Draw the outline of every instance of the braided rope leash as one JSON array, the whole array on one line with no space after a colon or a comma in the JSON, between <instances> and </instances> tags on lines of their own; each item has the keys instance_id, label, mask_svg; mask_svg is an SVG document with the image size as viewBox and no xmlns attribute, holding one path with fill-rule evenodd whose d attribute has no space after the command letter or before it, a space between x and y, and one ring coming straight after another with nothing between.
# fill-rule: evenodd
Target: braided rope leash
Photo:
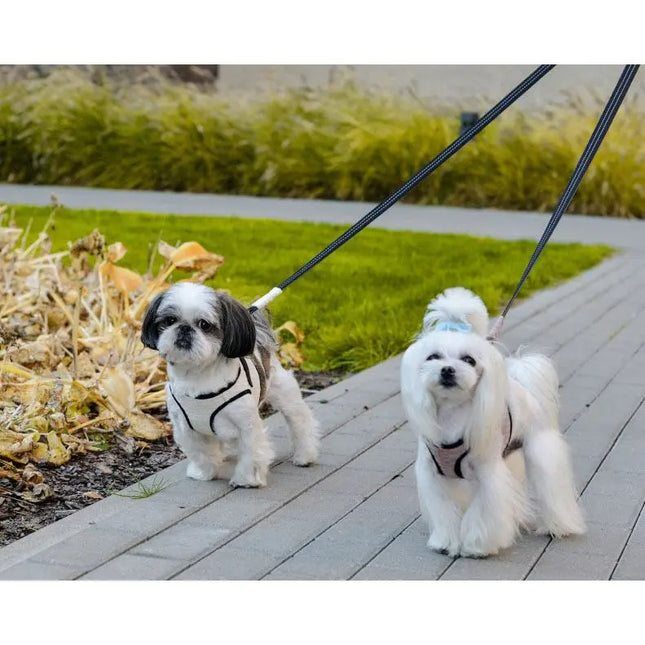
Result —
<instances>
[{"instance_id":1,"label":"braided rope leash","mask_svg":"<svg viewBox=\"0 0 645 645\"><path fill-rule=\"evenodd\" d=\"M562 216L568 208L583 178L611 125L638 70L639 65L626 65L610 97L565 189L517 285L513 294L504 309L491 328L488 335L489 340L496 340L501 332L505 318L518 295L523 285L545 247Z\"/></svg>"},{"instance_id":2,"label":"braided rope leash","mask_svg":"<svg viewBox=\"0 0 645 645\"><path fill-rule=\"evenodd\" d=\"M525 79L484 115L469 129L460 136L398 189L359 220L323 250L284 281L253 303L249 308L251 312L266 306L296 280L336 250L382 214L403 197L426 177L438 168L486 127L542 78L556 66L552 65L542 65L537 68Z\"/></svg>"}]
</instances>

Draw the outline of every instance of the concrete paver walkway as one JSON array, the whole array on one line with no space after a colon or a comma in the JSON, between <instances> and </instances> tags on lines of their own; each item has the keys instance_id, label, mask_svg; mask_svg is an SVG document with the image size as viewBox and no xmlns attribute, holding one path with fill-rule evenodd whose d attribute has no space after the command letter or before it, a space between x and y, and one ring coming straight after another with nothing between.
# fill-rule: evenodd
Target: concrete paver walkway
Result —
<instances>
[{"instance_id":1,"label":"concrete paver walkway","mask_svg":"<svg viewBox=\"0 0 645 645\"><path fill-rule=\"evenodd\" d=\"M513 548L487 560L453 559L427 551L425 530L419 518L413 470L416 444L404 418L399 395L399 356L309 397L324 433L320 463L304 470L287 462L287 429L279 414L268 419L279 457L271 472L267 489L230 491L226 481L200 482L185 479L183 461L158 474L169 486L146 500L111 496L0 550L0 579L611 579L645 579L645 469L641 466L645 440L645 279L645 257L639 247L645 229L641 222L626 222L635 228L615 244L625 250L570 282L542 292L513 308L501 339L511 350L523 343L547 352L556 360L561 381L561 422L572 450L575 474L590 528L586 536L557 541L524 534Z\"/></svg>"}]
</instances>

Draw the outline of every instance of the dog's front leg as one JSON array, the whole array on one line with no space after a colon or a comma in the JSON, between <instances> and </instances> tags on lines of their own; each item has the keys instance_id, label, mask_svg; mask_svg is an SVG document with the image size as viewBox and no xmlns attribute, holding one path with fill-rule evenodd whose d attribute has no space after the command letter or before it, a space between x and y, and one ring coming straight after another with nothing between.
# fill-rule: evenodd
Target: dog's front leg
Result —
<instances>
[{"instance_id":1,"label":"dog's front leg","mask_svg":"<svg viewBox=\"0 0 645 645\"><path fill-rule=\"evenodd\" d=\"M256 409L253 414L250 410L243 420L238 420L237 425L239 430L238 439L238 461L229 484L234 487L262 487L267 485L267 474L273 455L265 427Z\"/></svg>"},{"instance_id":2,"label":"dog's front leg","mask_svg":"<svg viewBox=\"0 0 645 645\"><path fill-rule=\"evenodd\" d=\"M438 473L424 442L420 439L418 445L417 459L415 465L418 493L421 512L428 526L430 536L427 543L429 549L454 557L458 556L460 552L460 528L462 516L461 510L452 495L447 479Z\"/></svg>"},{"instance_id":3,"label":"dog's front leg","mask_svg":"<svg viewBox=\"0 0 645 645\"><path fill-rule=\"evenodd\" d=\"M472 502L464 514L461 526L461 555L469 557L484 557L497 554L500 549L510 547L518 532L521 518L525 516L528 503L520 483L516 480L501 456L491 457L483 461L473 464L476 488Z\"/></svg>"}]
</instances>

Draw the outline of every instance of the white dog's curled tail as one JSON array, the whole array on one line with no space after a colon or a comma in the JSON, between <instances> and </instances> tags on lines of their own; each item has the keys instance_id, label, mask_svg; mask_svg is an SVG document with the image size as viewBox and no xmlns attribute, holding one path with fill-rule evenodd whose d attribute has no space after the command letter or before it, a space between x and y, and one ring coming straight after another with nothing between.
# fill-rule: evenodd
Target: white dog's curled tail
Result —
<instances>
[{"instance_id":1,"label":"white dog's curled tail","mask_svg":"<svg viewBox=\"0 0 645 645\"><path fill-rule=\"evenodd\" d=\"M445 322L464 323L471 325L473 332L485 337L488 333L489 321L487 309L482 300L471 291L462 287L456 287L447 289L432 300L428 305L423 321L423 332L429 332L439 323Z\"/></svg>"}]
</instances>

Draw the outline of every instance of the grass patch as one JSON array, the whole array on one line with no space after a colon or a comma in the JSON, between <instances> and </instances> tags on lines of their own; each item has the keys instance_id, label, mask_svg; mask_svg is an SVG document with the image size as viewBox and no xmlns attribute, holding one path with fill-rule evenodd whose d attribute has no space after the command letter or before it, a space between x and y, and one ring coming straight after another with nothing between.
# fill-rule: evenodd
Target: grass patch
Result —
<instances>
[{"instance_id":1,"label":"grass patch","mask_svg":"<svg viewBox=\"0 0 645 645\"><path fill-rule=\"evenodd\" d=\"M127 497L133 499L144 499L152 496L168 487L171 483L164 481L162 477L155 476L149 485L141 481L138 482L135 489L129 492L114 492L113 494L124 497Z\"/></svg>"},{"instance_id":2,"label":"grass patch","mask_svg":"<svg viewBox=\"0 0 645 645\"><path fill-rule=\"evenodd\" d=\"M275 196L381 201L459 135L458 109L448 110L408 96L370 93L351 84L225 101L217 94L161 83L152 87L111 88L69 71L59 71L42 80L31 80L0 86L0 181ZM572 97L565 103L528 115L513 107L405 198L407 202L525 210L553 210L601 112L602 100L584 103ZM571 212L628 217L645 217L645 119L635 99L627 98L572 203Z\"/></svg>"},{"instance_id":3,"label":"grass patch","mask_svg":"<svg viewBox=\"0 0 645 645\"><path fill-rule=\"evenodd\" d=\"M447 287L460 285L472 289L482 297L492 313L497 312L511 294L536 244L531 241L502 241L464 236L367 229L291 286L271 307L276 325L293 318L307 335L303 348L307 360L305 369L358 371L403 351L419 328L427 301ZM121 241L130 249L120 264L144 273L148 263L149 245L160 238L172 244L194 240L226 259L211 286L227 290L247 304L287 277L346 229L342 226L230 218L195 217L88 210L61 209L57 214L51 234L54 250L65 248L68 240L75 239L98 227L110 242ZM565 280L596 264L613 252L608 247L549 244L523 289L522 296ZM50 208L20 206L11 208L18 225L25 227L30 223L34 238L50 214Z\"/></svg>"}]
</instances>

